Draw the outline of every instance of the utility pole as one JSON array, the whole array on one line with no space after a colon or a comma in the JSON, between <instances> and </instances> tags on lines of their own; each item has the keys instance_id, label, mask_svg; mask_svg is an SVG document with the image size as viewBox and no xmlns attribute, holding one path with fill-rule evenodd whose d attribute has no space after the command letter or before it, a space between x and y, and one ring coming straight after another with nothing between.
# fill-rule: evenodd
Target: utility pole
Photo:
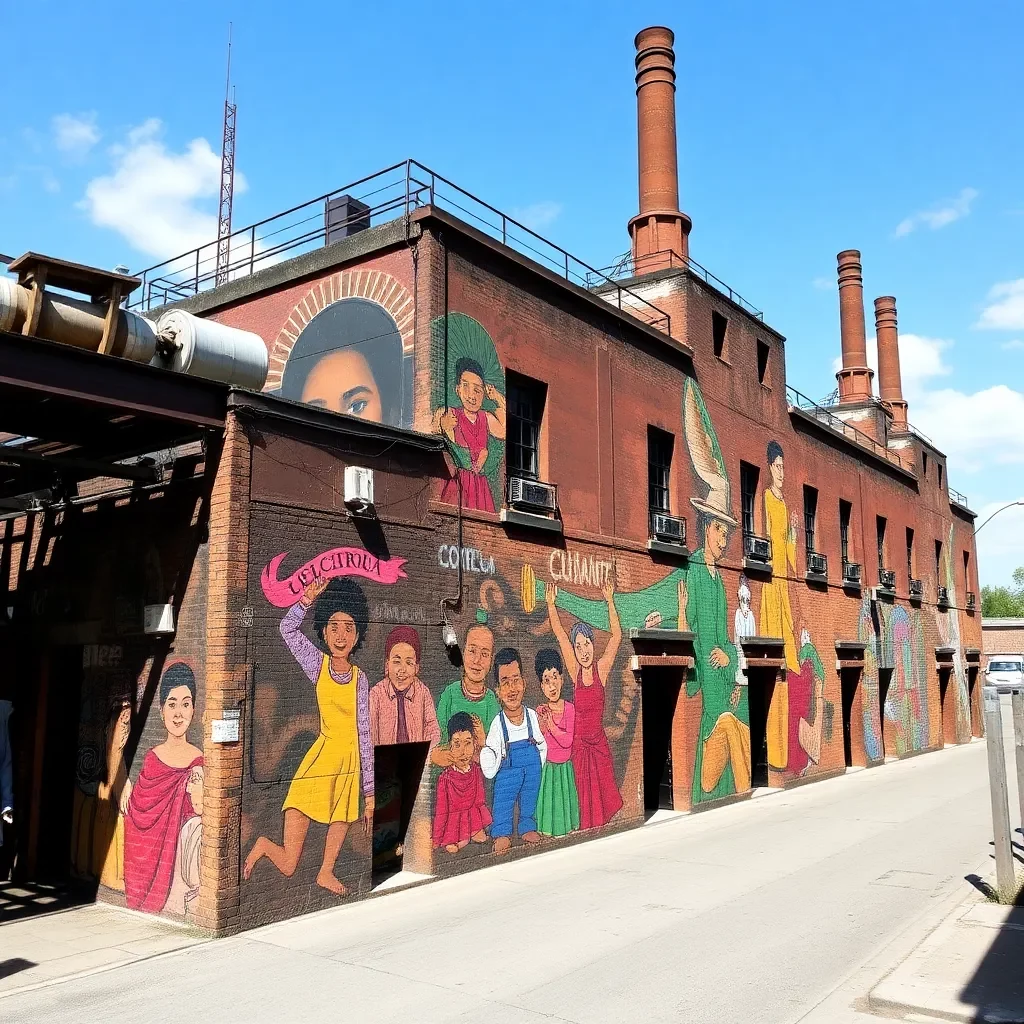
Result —
<instances>
[{"instance_id":1,"label":"utility pole","mask_svg":"<svg viewBox=\"0 0 1024 1024\"><path fill-rule=\"evenodd\" d=\"M231 62L232 26L230 22L227 57L227 79L224 108L218 230L216 274L217 286L227 282L229 278L233 195L235 164L236 116L237 107L233 100L231 85Z\"/></svg>"},{"instance_id":2,"label":"utility pole","mask_svg":"<svg viewBox=\"0 0 1024 1024\"><path fill-rule=\"evenodd\" d=\"M1000 903L1010 903L1016 894L1014 859L1012 852L1006 762L1005 758L1000 697L995 685L985 685L983 689L983 701L993 826L996 869L996 887Z\"/></svg>"}]
</instances>

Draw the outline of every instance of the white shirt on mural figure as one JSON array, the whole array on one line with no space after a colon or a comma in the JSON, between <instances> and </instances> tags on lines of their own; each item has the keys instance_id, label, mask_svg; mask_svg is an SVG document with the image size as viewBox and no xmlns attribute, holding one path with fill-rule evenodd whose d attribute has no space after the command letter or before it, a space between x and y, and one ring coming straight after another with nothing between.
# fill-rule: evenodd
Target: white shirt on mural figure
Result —
<instances>
[{"instance_id":1,"label":"white shirt on mural figure","mask_svg":"<svg viewBox=\"0 0 1024 1024\"><path fill-rule=\"evenodd\" d=\"M737 685L747 685L747 680L745 672L746 663L741 641L747 638L756 636L757 627L755 618L751 608L751 593L746 576L741 574L738 592L739 603L734 618L734 640L736 644L738 653L736 678Z\"/></svg>"},{"instance_id":2,"label":"white shirt on mural figure","mask_svg":"<svg viewBox=\"0 0 1024 1024\"><path fill-rule=\"evenodd\" d=\"M495 777L505 758L506 750L502 723L503 719L510 743L529 739L531 730L533 740L536 744L542 765L546 762L547 745L540 728L536 713L533 709L526 708L522 723L518 726L506 718L503 710L493 721L488 732L486 742L480 753L480 766L485 777L491 780Z\"/></svg>"}]
</instances>

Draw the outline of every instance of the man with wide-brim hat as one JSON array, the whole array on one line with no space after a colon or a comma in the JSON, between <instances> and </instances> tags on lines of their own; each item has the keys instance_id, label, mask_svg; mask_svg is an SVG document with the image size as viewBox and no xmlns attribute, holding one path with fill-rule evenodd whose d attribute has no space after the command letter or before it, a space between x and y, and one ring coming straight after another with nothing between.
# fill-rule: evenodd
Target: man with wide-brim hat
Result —
<instances>
[{"instance_id":1,"label":"man with wide-brim hat","mask_svg":"<svg viewBox=\"0 0 1024 1024\"><path fill-rule=\"evenodd\" d=\"M679 585L680 628L694 631L695 669L686 681L689 696L702 695L702 708L699 740L695 756L692 796L693 804L720 798L749 788L751 775L750 762L749 715L746 688L736 683L737 649L728 636L728 608L722 575L717 566L727 548L731 530L738 525L729 508L728 480L723 487L711 487L706 499L692 498L691 503L698 512L698 533L703 545L691 557L684 581Z\"/></svg>"}]
</instances>

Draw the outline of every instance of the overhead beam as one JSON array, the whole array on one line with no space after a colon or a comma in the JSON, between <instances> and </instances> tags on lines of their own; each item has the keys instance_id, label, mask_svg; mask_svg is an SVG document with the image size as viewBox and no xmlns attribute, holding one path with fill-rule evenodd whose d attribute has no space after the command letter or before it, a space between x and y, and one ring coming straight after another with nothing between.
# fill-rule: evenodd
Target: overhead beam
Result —
<instances>
[{"instance_id":1,"label":"overhead beam","mask_svg":"<svg viewBox=\"0 0 1024 1024\"><path fill-rule=\"evenodd\" d=\"M14 447L0 445L0 465L14 466L47 467L58 473L64 471L72 473L81 478L104 476L144 483L156 482L160 479L157 466L136 464L132 465L60 456L48 456Z\"/></svg>"}]
</instances>

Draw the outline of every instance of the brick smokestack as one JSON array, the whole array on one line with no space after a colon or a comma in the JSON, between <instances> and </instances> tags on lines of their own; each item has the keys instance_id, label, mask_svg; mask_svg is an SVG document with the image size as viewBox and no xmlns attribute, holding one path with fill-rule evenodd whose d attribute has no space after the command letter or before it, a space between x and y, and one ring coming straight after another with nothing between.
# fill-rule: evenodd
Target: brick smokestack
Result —
<instances>
[{"instance_id":1,"label":"brick smokestack","mask_svg":"<svg viewBox=\"0 0 1024 1024\"><path fill-rule=\"evenodd\" d=\"M668 28L655 26L643 29L636 36L636 82L638 117L639 214L628 223L635 269L638 274L673 266L672 252L676 254L675 266L688 257L688 235L692 225L690 218L679 210L675 108L674 33Z\"/></svg>"},{"instance_id":2,"label":"brick smokestack","mask_svg":"<svg viewBox=\"0 0 1024 1024\"><path fill-rule=\"evenodd\" d=\"M861 255L858 250L846 250L837 255L842 358L842 369L837 373L840 403L868 401L872 396L872 383L873 373L867 364L865 316L864 315Z\"/></svg>"},{"instance_id":3,"label":"brick smokestack","mask_svg":"<svg viewBox=\"0 0 1024 1024\"><path fill-rule=\"evenodd\" d=\"M893 415L892 430L904 432L907 428L907 405L902 394L896 306L895 298L890 295L874 299L876 337L878 354L879 396L884 405L890 409Z\"/></svg>"}]
</instances>

